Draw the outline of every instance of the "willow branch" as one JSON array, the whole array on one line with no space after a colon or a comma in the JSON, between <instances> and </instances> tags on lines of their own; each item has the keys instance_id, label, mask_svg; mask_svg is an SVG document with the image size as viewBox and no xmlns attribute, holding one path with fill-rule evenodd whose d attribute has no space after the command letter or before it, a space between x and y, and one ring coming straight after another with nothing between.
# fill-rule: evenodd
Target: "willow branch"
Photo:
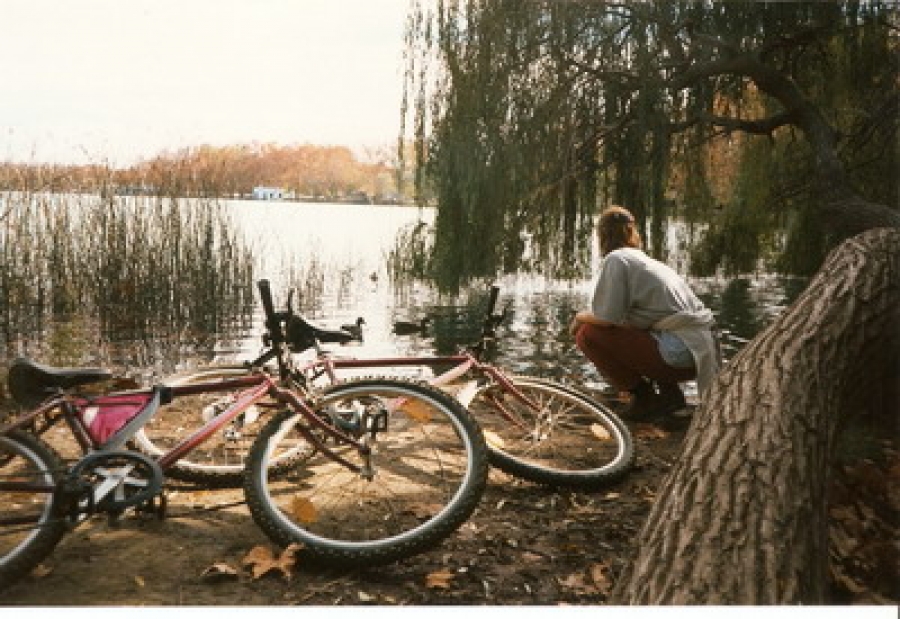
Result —
<instances>
[{"instance_id":1,"label":"willow branch","mask_svg":"<svg viewBox=\"0 0 900 619\"><path fill-rule=\"evenodd\" d=\"M793 112L788 111L767 118L754 120L712 115L705 115L700 119L710 124L734 131L741 131L752 134L759 135L770 135L779 128L791 125L796 125L797 119L797 115Z\"/></svg>"},{"instance_id":2,"label":"willow branch","mask_svg":"<svg viewBox=\"0 0 900 619\"><path fill-rule=\"evenodd\" d=\"M609 69L604 69L597 67L590 66L574 58L568 57L564 60L567 67L573 67L598 79L613 79L622 82L627 82L634 85L630 87L634 90L638 90L638 83L640 78L637 74L623 70Z\"/></svg>"}]
</instances>

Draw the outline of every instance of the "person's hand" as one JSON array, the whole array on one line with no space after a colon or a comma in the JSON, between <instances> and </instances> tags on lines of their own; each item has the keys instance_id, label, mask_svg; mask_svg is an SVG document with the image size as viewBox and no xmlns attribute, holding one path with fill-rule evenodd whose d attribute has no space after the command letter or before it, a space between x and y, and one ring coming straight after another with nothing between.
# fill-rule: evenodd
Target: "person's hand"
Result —
<instances>
[{"instance_id":1,"label":"person's hand","mask_svg":"<svg viewBox=\"0 0 900 619\"><path fill-rule=\"evenodd\" d=\"M579 328L583 324L580 319L579 314L576 314L571 321L568 329L569 333L574 338Z\"/></svg>"}]
</instances>

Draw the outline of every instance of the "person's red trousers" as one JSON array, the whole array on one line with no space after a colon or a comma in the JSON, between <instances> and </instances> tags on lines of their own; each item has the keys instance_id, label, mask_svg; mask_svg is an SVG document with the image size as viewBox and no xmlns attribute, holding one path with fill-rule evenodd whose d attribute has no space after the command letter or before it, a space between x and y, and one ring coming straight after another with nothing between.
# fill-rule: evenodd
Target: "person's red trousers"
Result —
<instances>
[{"instance_id":1,"label":"person's red trousers","mask_svg":"<svg viewBox=\"0 0 900 619\"><path fill-rule=\"evenodd\" d=\"M575 336L575 343L585 356L590 359L607 382L620 391L629 391L636 387L642 377L661 383L676 383L696 378L696 368L678 368L668 365L663 359L659 351L657 341L648 331L628 326L601 326L585 323L580 326Z\"/></svg>"}]
</instances>

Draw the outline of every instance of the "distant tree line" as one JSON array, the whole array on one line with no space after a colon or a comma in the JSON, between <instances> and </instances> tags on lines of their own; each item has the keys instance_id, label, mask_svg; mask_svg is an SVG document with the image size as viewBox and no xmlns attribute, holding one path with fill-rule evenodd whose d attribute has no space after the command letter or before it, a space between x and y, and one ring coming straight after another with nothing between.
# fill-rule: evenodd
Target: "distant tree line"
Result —
<instances>
[{"instance_id":1,"label":"distant tree line","mask_svg":"<svg viewBox=\"0 0 900 619\"><path fill-rule=\"evenodd\" d=\"M345 146L285 145L267 143L234 145L219 147L206 145L162 153L126 168L115 168L104 164L72 165L0 162L0 190L33 191L72 191L129 194L156 193L168 195L209 197L241 197L251 195L255 186L276 187L293 196L321 200L339 200L357 197L378 201L402 201L400 185L402 178L394 152L366 152L366 161L362 161Z\"/></svg>"}]
</instances>

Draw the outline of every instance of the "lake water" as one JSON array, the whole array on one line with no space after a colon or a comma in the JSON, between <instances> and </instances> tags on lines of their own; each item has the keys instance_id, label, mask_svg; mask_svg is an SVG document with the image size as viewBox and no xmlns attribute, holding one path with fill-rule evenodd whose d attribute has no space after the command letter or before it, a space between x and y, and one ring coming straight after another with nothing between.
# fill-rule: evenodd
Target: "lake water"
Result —
<instances>
[{"instance_id":1,"label":"lake water","mask_svg":"<svg viewBox=\"0 0 900 619\"><path fill-rule=\"evenodd\" d=\"M308 317L326 326L337 326L365 317L364 343L335 348L336 354L363 357L448 353L478 337L489 282L480 283L452 297L441 295L427 284L390 282L384 261L400 230L421 220L433 222L432 210L406 207L280 203L234 202L228 204L237 222L261 257L260 276L271 279L275 293L284 298L292 269L304 273L308 264L320 264L324 274L324 290L316 307L304 311ZM587 306L593 286L591 274L578 281L555 281L527 274L502 277L494 283L500 287L500 306L509 308L509 319L501 329L496 361L518 373L538 374L596 386L603 386L592 365L586 361L565 333L572 313ZM725 355L731 356L795 296L803 282L759 272L751 277L728 280L713 278L691 280L696 291L715 312L722 329ZM391 332L394 320L415 321L427 316L432 322L424 336L396 336ZM217 362L251 356L257 351L255 334L259 327L255 326L240 351L219 351ZM677 253L678 244L674 234L670 247ZM679 255L672 255L673 262L684 262ZM258 311L253 324L262 324ZM478 248L463 248L459 251L474 251Z\"/></svg>"},{"instance_id":2,"label":"lake water","mask_svg":"<svg viewBox=\"0 0 900 619\"><path fill-rule=\"evenodd\" d=\"M334 348L335 354L360 357L445 354L477 338L484 312L489 282L482 282L453 296L442 295L425 282L392 282L386 267L386 257L401 230L420 221L432 222L432 210L407 207L278 202L232 201L223 204L256 257L255 279L270 279L277 304L285 302L289 287L299 288L302 314L325 327L354 322L359 315L366 320L364 343ZM29 337L7 345L4 362L19 354L29 354L49 364L69 360L103 365L148 380L189 366L252 359L260 349L262 314L258 302L245 321L236 321L214 333L189 332L176 325L155 335L122 333L103 335L98 342L96 331L82 328L91 318L71 316L50 327L40 343ZM594 387L603 386L597 374L576 349L565 331L573 313L587 306L593 282L589 273L580 281L555 281L526 274L498 278L500 306L508 308L509 318L500 331L497 361L515 372L548 376ZM732 280L710 279L690 280L694 288L716 314L724 333L724 353L729 357L795 297L803 282L761 273ZM432 320L426 334L398 337L391 332L394 321L417 321L426 316ZM681 263L677 248L670 261Z\"/></svg>"}]
</instances>

